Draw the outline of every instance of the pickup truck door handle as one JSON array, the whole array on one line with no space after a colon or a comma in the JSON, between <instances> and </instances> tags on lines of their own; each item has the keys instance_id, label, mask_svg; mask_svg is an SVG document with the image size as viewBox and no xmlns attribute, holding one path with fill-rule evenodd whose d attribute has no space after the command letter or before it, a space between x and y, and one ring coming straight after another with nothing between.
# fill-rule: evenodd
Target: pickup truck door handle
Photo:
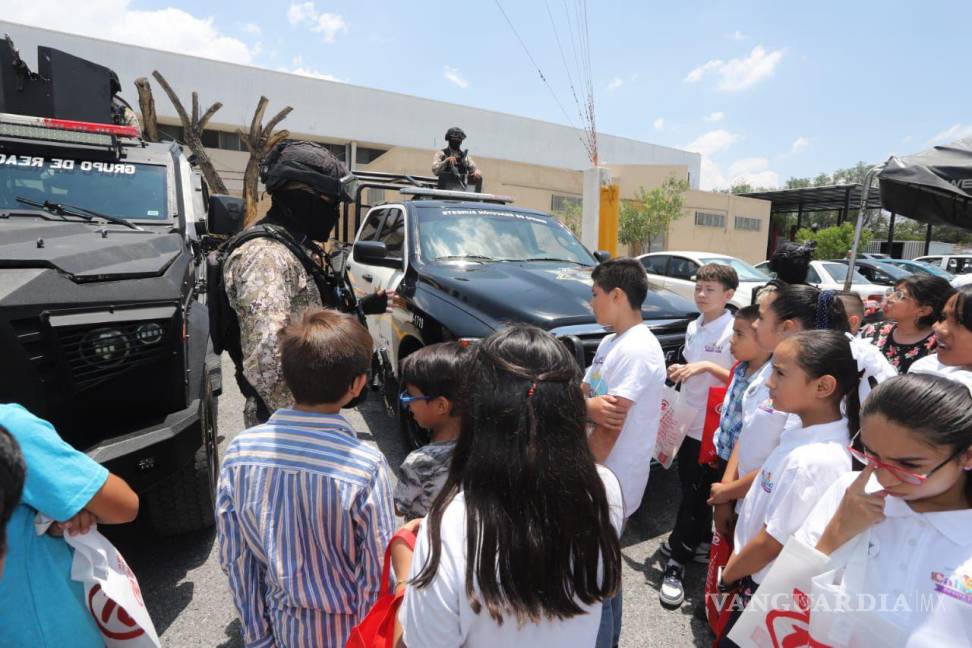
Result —
<instances>
[{"instance_id":1,"label":"pickup truck door handle","mask_svg":"<svg viewBox=\"0 0 972 648\"><path fill-rule=\"evenodd\" d=\"M372 282L373 280L373 275L369 274L362 274L362 279L368 282Z\"/></svg>"}]
</instances>

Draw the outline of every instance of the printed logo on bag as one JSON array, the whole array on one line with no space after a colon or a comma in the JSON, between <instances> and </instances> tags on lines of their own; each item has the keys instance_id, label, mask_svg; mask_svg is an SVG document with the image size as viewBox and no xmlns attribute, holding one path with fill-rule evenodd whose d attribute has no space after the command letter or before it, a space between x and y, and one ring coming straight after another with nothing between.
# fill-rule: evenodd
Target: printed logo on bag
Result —
<instances>
[{"instance_id":1,"label":"printed logo on bag","mask_svg":"<svg viewBox=\"0 0 972 648\"><path fill-rule=\"evenodd\" d=\"M723 345L715 344L706 344L704 347L705 352L710 353L717 353L721 354L723 350Z\"/></svg>"},{"instance_id":2,"label":"printed logo on bag","mask_svg":"<svg viewBox=\"0 0 972 648\"><path fill-rule=\"evenodd\" d=\"M714 405L713 410L715 414L720 416L721 417L723 410L724 401L721 401Z\"/></svg>"},{"instance_id":3,"label":"printed logo on bag","mask_svg":"<svg viewBox=\"0 0 972 648\"><path fill-rule=\"evenodd\" d=\"M931 579L934 584L935 591L963 602L967 604L972 604L972 577L964 574L949 576L941 572L932 572Z\"/></svg>"},{"instance_id":4,"label":"printed logo on bag","mask_svg":"<svg viewBox=\"0 0 972 648\"><path fill-rule=\"evenodd\" d=\"M760 485L763 490L767 493L771 493L774 487L774 483L772 477L772 473L769 471L761 471L760 478Z\"/></svg>"},{"instance_id":5,"label":"printed logo on bag","mask_svg":"<svg viewBox=\"0 0 972 648\"><path fill-rule=\"evenodd\" d=\"M770 414L774 414L776 411L773 407L772 399L767 399L757 405L757 409L763 412Z\"/></svg>"},{"instance_id":6,"label":"printed logo on bag","mask_svg":"<svg viewBox=\"0 0 972 648\"><path fill-rule=\"evenodd\" d=\"M100 584L95 584L90 590L88 596L88 607L101 633L106 637L117 641L134 639L146 633L128 614L122 607L117 605L115 601L107 597L102 590Z\"/></svg>"},{"instance_id":7,"label":"printed logo on bag","mask_svg":"<svg viewBox=\"0 0 972 648\"><path fill-rule=\"evenodd\" d=\"M809 599L805 593L795 588L792 594L795 609L775 609L766 614L765 623L774 648L806 647L813 648L830 648L827 644L814 640L809 631L810 618Z\"/></svg>"}]
</instances>

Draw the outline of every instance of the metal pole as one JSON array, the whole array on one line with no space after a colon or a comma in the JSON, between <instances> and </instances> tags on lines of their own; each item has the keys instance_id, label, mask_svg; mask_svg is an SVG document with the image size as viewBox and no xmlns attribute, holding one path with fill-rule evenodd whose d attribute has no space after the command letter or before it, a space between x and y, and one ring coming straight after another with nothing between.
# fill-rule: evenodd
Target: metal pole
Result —
<instances>
[{"instance_id":1,"label":"metal pole","mask_svg":"<svg viewBox=\"0 0 972 648\"><path fill-rule=\"evenodd\" d=\"M893 246L896 214L892 212L890 218L889 222L888 239L888 254L893 257Z\"/></svg>"},{"instance_id":2,"label":"metal pole","mask_svg":"<svg viewBox=\"0 0 972 648\"><path fill-rule=\"evenodd\" d=\"M932 238L932 225L930 222L927 226L926 232L925 243L924 256L930 255L930 246Z\"/></svg>"},{"instance_id":3,"label":"metal pole","mask_svg":"<svg viewBox=\"0 0 972 648\"><path fill-rule=\"evenodd\" d=\"M843 290L850 290L855 268L858 254L858 250L866 211L869 191L874 178L882 167L876 166L868 170L863 183L860 206L855 229L855 233L850 257L848 261L849 268L845 280Z\"/></svg>"},{"instance_id":4,"label":"metal pole","mask_svg":"<svg viewBox=\"0 0 972 648\"><path fill-rule=\"evenodd\" d=\"M802 225L803 209L803 204L801 201L798 208L797 220L796 227L797 225L797 230L801 229Z\"/></svg>"},{"instance_id":5,"label":"metal pole","mask_svg":"<svg viewBox=\"0 0 972 648\"><path fill-rule=\"evenodd\" d=\"M850 193L851 189L849 186L845 191L845 198L844 205L839 217L838 221L838 225L840 225L848 218L850 206Z\"/></svg>"}]
</instances>

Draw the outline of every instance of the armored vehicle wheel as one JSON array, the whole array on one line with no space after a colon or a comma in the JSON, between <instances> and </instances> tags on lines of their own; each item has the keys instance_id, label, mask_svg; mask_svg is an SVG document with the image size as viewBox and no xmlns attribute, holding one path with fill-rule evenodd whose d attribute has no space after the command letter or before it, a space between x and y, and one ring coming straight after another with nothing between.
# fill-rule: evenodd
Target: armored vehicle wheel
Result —
<instances>
[{"instance_id":1,"label":"armored vehicle wheel","mask_svg":"<svg viewBox=\"0 0 972 648\"><path fill-rule=\"evenodd\" d=\"M212 526L215 521L215 494L219 468L217 424L217 399L211 394L211 387L208 379L204 381L204 392L200 407L200 421L203 443L197 452L193 463L173 475L170 480L160 485L146 495L152 526L159 534L172 535L203 529Z\"/></svg>"}]
</instances>

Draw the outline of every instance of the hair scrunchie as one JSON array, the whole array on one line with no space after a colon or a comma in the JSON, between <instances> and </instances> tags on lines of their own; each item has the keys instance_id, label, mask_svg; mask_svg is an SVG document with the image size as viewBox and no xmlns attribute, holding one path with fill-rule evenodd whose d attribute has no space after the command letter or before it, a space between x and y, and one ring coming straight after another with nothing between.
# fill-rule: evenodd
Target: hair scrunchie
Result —
<instances>
[{"instance_id":1,"label":"hair scrunchie","mask_svg":"<svg viewBox=\"0 0 972 648\"><path fill-rule=\"evenodd\" d=\"M829 329L831 323L830 312L830 308L836 293L831 290L824 290L819 293L817 301L815 320L816 329L821 330Z\"/></svg>"}]
</instances>

